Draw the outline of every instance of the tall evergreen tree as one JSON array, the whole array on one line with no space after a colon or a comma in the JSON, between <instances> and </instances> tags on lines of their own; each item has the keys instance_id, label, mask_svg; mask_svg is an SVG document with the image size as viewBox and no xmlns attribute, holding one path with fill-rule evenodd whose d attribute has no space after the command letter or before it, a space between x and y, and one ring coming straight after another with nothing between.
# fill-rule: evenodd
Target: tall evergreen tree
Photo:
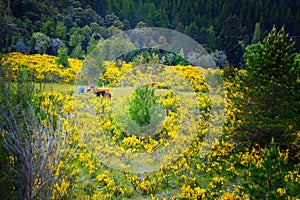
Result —
<instances>
[{"instance_id":1,"label":"tall evergreen tree","mask_svg":"<svg viewBox=\"0 0 300 200\"><path fill-rule=\"evenodd\" d=\"M205 27L201 27L199 31L199 38L198 42L201 44L206 44L207 42L207 29Z\"/></svg>"},{"instance_id":2,"label":"tall evergreen tree","mask_svg":"<svg viewBox=\"0 0 300 200\"><path fill-rule=\"evenodd\" d=\"M70 65L68 59L68 48L64 45L62 45L58 50L58 56L56 62L58 65L62 65L66 68L68 68Z\"/></svg>"},{"instance_id":3,"label":"tall evergreen tree","mask_svg":"<svg viewBox=\"0 0 300 200\"><path fill-rule=\"evenodd\" d=\"M233 16L229 16L226 20L221 32L221 40L222 46L225 50L228 59L231 65L235 67L240 68L242 67L242 57L244 52L243 45L243 41L245 34L245 30L241 23L240 19L236 16L235 15Z\"/></svg>"},{"instance_id":4,"label":"tall evergreen tree","mask_svg":"<svg viewBox=\"0 0 300 200\"><path fill-rule=\"evenodd\" d=\"M207 38L206 42L208 47L212 50L215 50L216 48L216 37L214 29L215 28L211 25L207 30Z\"/></svg>"},{"instance_id":5,"label":"tall evergreen tree","mask_svg":"<svg viewBox=\"0 0 300 200\"><path fill-rule=\"evenodd\" d=\"M197 40L198 42L199 38L199 29L197 25L195 24L197 23L192 22L194 23L192 23L188 26L186 27L184 32L188 35L195 40Z\"/></svg>"},{"instance_id":6,"label":"tall evergreen tree","mask_svg":"<svg viewBox=\"0 0 300 200\"><path fill-rule=\"evenodd\" d=\"M293 136L295 132L299 131L299 104L300 100L299 96L300 92L299 81L297 81L299 77L300 67L299 63L295 62L295 51L294 42L288 37L283 27L278 33L274 27L261 44L256 44L248 46L245 55L245 65L248 75L244 83L247 90L245 94L248 100L243 103L242 110L244 113L242 132L246 134L248 139L259 143L266 144L274 137L275 141L279 141L283 145L287 145L293 140Z\"/></svg>"},{"instance_id":7,"label":"tall evergreen tree","mask_svg":"<svg viewBox=\"0 0 300 200\"><path fill-rule=\"evenodd\" d=\"M65 26L63 22L58 22L56 26L55 33L55 37L57 37L64 41L66 40L67 32L67 26Z\"/></svg>"},{"instance_id":8,"label":"tall evergreen tree","mask_svg":"<svg viewBox=\"0 0 300 200\"><path fill-rule=\"evenodd\" d=\"M277 147L273 141L272 141L269 146L264 149L262 155L262 159L257 160L250 162L249 166L245 174L245 178L243 180L243 189L249 194L251 198L256 199L264 199L268 200L275 199L286 199L288 195L287 193L280 193L281 189L286 189L287 185L284 178L287 174L287 157L288 153L282 151Z\"/></svg>"},{"instance_id":9,"label":"tall evergreen tree","mask_svg":"<svg viewBox=\"0 0 300 200\"><path fill-rule=\"evenodd\" d=\"M259 42L261 38L260 24L258 21L255 25L255 27L252 40L251 43L254 44Z\"/></svg>"}]
</instances>

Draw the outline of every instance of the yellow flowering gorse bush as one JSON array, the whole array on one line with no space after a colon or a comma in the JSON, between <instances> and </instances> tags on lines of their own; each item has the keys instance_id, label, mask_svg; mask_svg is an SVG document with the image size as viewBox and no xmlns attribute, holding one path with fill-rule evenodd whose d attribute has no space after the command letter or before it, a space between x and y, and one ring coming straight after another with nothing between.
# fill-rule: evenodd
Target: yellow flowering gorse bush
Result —
<instances>
[{"instance_id":1,"label":"yellow flowering gorse bush","mask_svg":"<svg viewBox=\"0 0 300 200\"><path fill-rule=\"evenodd\" d=\"M68 147L65 151L66 156L73 154L74 158L72 162L62 161L55 170L54 176L60 175L61 168L66 167L67 174L54 186L53 199L58 199L71 193L75 199L139 199L143 197L155 199L250 199L251 194L247 194L240 178L244 175L253 176L248 168L253 165L259 169L263 169L265 148L258 147L236 153L235 149L237 145L233 139L238 133L238 128L242 125L239 119L240 111L234 107L235 100L246 101L244 93L236 89L237 82L224 81L226 101L226 120L221 137L207 144L204 137L211 132L209 125L212 119L213 103L221 107L222 101L220 96L213 97L208 95L210 87L206 82L205 77L214 75L217 70L190 66L168 66L163 73L163 79L136 68L130 63L104 62L105 70L99 80L112 88L112 99L97 98L94 94L69 95L56 92L43 92L37 95L37 99L40 103L42 109L52 116L59 118L65 130L69 130L70 134L66 136L64 141ZM126 81L126 86L130 87L139 81L150 81L154 83L153 88L155 88L159 103L166 112L162 125L154 134L148 136L129 134L118 120L118 116L113 105L117 92L122 81ZM53 81L58 80L70 83L74 82L76 73L83 63L79 60L69 59L71 67L66 69L57 65L55 57L46 55L25 55L18 53L7 54L6 62L12 63L13 74L24 67L35 74L35 81ZM127 155L131 159L135 159L136 153L146 153L152 156L150 163L164 159L173 161L152 172L133 173L128 171L133 163L123 163L119 166L123 171L111 169L104 160L99 159L94 152L105 152L113 158L123 158ZM172 155L164 157L157 152L167 146L175 139L174 146L179 147L182 143L176 140L176 136L181 135L180 140L188 141L190 135L179 134L181 129L189 131L188 127L198 127L188 147L179 153L175 150L170 153L178 154L178 158L172 160ZM188 109L184 109L184 105L195 105L199 111L198 121L192 121L190 125L182 126L185 116L189 116ZM295 170L284 175L284 181L287 183L300 184L300 177L299 172ZM283 198L288 198L289 190L284 186L276 188L276 193ZM121 112L127 108L125 104L130 98L119 98L119 105L122 105ZM236 70L234 76L237 80L248 72L244 70ZM287 163L289 152L279 152L279 157ZM80 112L82 110L94 108L95 114ZM203 152L207 146L210 152ZM173 91L171 86L177 87ZM217 73L223 74L223 70ZM192 98L193 102L189 102Z\"/></svg>"},{"instance_id":2,"label":"yellow flowering gorse bush","mask_svg":"<svg viewBox=\"0 0 300 200\"><path fill-rule=\"evenodd\" d=\"M12 66L12 73L14 74L23 67L27 69L34 74L34 80L37 81L58 82L62 81L63 82L70 83L74 82L76 77L76 73L78 72L82 65L82 61L80 60L69 58L68 60L70 64L70 68L65 68L65 67L56 63L56 57L45 54L41 55L42 54L27 55L20 53L16 52L12 52L2 58L4 63L10 63Z\"/></svg>"}]
</instances>

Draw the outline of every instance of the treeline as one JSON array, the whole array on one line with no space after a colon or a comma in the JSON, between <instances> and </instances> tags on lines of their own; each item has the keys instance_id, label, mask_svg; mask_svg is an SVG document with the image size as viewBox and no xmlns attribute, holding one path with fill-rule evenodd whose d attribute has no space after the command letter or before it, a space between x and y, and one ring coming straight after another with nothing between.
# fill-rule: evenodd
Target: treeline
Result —
<instances>
[{"instance_id":1,"label":"treeline","mask_svg":"<svg viewBox=\"0 0 300 200\"><path fill-rule=\"evenodd\" d=\"M236 67L243 67L242 56L247 45L252 43L256 43L266 36L274 24L278 27L285 26L285 30L292 36L300 35L300 29L298 25L300 18L300 12L299 1L289 0L285 1L257 0L223 0L219 1L215 0L207 1L203 0L193 1L173 0L169 1L147 0L64 0L57 1L51 0L1 0L0 12L2 16L0 21L1 31L1 50L5 52L18 51L24 53L46 53L54 55L58 54L58 49L61 48L61 53L65 53L74 58L82 59L95 45L101 38L105 39L123 30L131 29L136 27L151 26L170 28L185 33L205 46L208 51L212 52L219 50L225 54L230 64ZM298 37L291 37L296 40L297 49L300 49Z\"/></svg>"},{"instance_id":2,"label":"treeline","mask_svg":"<svg viewBox=\"0 0 300 200\"><path fill-rule=\"evenodd\" d=\"M99 15L89 6L82 7L81 3L77 1L63 2L26 0L24 1L14 1L1 4L1 12L4 16L1 22L1 47L4 52L18 51L27 54L39 53L41 54L46 53L51 55L66 54L71 57L82 59L84 55L90 51L100 38L104 39L121 31L127 29L123 22L121 22L117 16L112 14L108 14L103 17Z\"/></svg>"},{"instance_id":3,"label":"treeline","mask_svg":"<svg viewBox=\"0 0 300 200\"><path fill-rule=\"evenodd\" d=\"M234 15L238 17L243 28L245 28L245 34L251 37L255 26L255 23L260 22L264 35L271 29L273 25L280 26L285 25L291 34L295 35L299 34L300 29L296 26L299 21L300 10L298 5L300 1L288 0L287 1L279 0L274 1L268 0L265 1L261 0L256 1L252 0L213 0L209 1L201 0L195 1L173 0L169 1L147 0L108 0L100 1L103 7L99 7L98 1L80 1L86 5L91 5L92 8L102 15L115 12L123 20L127 19L130 23L131 27L134 27L137 23L141 21L145 22L147 26L162 26L175 29L176 28L180 31L187 31L192 28L194 23L198 28L198 32L203 28L208 28L212 25L217 34L221 36L229 36L221 34L221 32L225 25L224 23L229 17ZM232 34L236 36L239 30L232 30ZM195 39L201 40L201 34L199 33ZM106 12L102 12L98 9L104 7Z\"/></svg>"}]
</instances>

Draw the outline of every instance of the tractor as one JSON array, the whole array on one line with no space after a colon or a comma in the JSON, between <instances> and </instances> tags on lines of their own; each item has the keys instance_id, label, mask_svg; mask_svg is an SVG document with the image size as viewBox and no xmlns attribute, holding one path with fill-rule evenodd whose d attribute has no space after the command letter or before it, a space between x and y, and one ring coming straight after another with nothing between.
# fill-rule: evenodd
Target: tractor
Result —
<instances>
[{"instance_id":1,"label":"tractor","mask_svg":"<svg viewBox=\"0 0 300 200\"><path fill-rule=\"evenodd\" d=\"M97 95L98 98L100 95L104 98L111 98L110 88L109 90L109 88L95 88L94 90L96 95Z\"/></svg>"},{"instance_id":2,"label":"tractor","mask_svg":"<svg viewBox=\"0 0 300 200\"><path fill-rule=\"evenodd\" d=\"M104 98L111 98L111 96L110 89L108 88L100 87L96 87L92 84L91 83L90 79L88 82L88 86L87 93L91 92L92 90L96 95L97 97L102 96Z\"/></svg>"}]
</instances>

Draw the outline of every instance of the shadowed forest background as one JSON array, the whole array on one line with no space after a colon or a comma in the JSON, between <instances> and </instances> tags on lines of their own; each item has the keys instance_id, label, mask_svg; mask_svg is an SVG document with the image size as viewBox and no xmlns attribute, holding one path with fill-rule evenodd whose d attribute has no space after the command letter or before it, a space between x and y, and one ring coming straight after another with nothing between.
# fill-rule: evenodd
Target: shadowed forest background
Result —
<instances>
[{"instance_id":1,"label":"shadowed forest background","mask_svg":"<svg viewBox=\"0 0 300 200\"><path fill-rule=\"evenodd\" d=\"M1 50L5 52L16 51L26 53L46 53L57 56L59 47L66 47L67 54L73 58L82 59L85 54L91 51L98 40L107 38L121 31L146 26L163 27L177 30L190 36L204 46L210 52L215 52L222 57L224 53L232 66L239 68L243 67L242 56L246 46L252 43L256 43L264 38L274 25L280 29L283 25L292 38L296 41L296 45L299 51L300 39L299 41L300 30L299 25L300 15L299 0L279 1L263 0L251 1L224 0L220 1L187 1L175 0L169 1L137 0L127 0L121 1L117 0L77 1L70 0L63 1L1 0Z\"/></svg>"}]
</instances>

